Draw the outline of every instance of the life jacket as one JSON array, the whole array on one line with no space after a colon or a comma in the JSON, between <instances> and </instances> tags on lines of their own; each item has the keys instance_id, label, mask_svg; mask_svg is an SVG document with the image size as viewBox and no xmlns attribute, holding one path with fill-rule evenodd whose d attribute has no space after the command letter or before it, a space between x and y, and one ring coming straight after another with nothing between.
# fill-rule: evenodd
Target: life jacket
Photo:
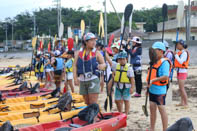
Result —
<instances>
[{"instance_id":1,"label":"life jacket","mask_svg":"<svg viewBox=\"0 0 197 131\"><path fill-rule=\"evenodd\" d=\"M72 63L72 66L70 67L66 67L65 70L68 74L68 72L73 72L73 66L74 58L71 59Z\"/></svg>"},{"instance_id":2,"label":"life jacket","mask_svg":"<svg viewBox=\"0 0 197 131\"><path fill-rule=\"evenodd\" d=\"M38 73L45 71L44 70L44 63L41 61L37 62L36 61L35 68L35 72Z\"/></svg>"},{"instance_id":3,"label":"life jacket","mask_svg":"<svg viewBox=\"0 0 197 131\"><path fill-rule=\"evenodd\" d=\"M172 59L170 59L172 63L173 61L174 63L174 59L175 57L173 51L169 50L167 50L164 55L164 57L169 58L167 57L170 52L172 55Z\"/></svg>"},{"instance_id":4,"label":"life jacket","mask_svg":"<svg viewBox=\"0 0 197 131\"><path fill-rule=\"evenodd\" d=\"M181 64L178 62L176 58L175 59L174 67L177 68L183 68L187 69L189 64L190 56L188 51L186 50L185 50L187 54L187 60ZM181 51L179 51L178 54L179 58L181 56L183 52Z\"/></svg>"},{"instance_id":5,"label":"life jacket","mask_svg":"<svg viewBox=\"0 0 197 131\"><path fill-rule=\"evenodd\" d=\"M130 64L125 64L125 65L121 71L121 65L118 63L116 67L116 70L114 80L115 82L126 83L130 83L130 81L127 75L128 68L130 67Z\"/></svg>"},{"instance_id":6,"label":"life jacket","mask_svg":"<svg viewBox=\"0 0 197 131\"><path fill-rule=\"evenodd\" d=\"M158 72L158 71L160 67L163 63L164 61L168 61L170 65L169 74L170 74L172 66L172 65L171 61L167 58L163 58L159 60L158 59L157 63L152 66L152 70L150 80L154 79L158 77L159 77ZM164 80L166 81L158 81L151 83L155 85L162 86L167 85L169 80ZM149 76L150 72L150 68L148 71L147 80L148 81Z\"/></svg>"},{"instance_id":7,"label":"life jacket","mask_svg":"<svg viewBox=\"0 0 197 131\"><path fill-rule=\"evenodd\" d=\"M81 74L88 73L86 72L91 72L95 75L100 76L100 73L98 71L98 67L97 69L98 63L96 59L96 49L95 51L91 51L85 58L86 51L84 50L79 52L79 56L77 62L77 72L78 76Z\"/></svg>"},{"instance_id":8,"label":"life jacket","mask_svg":"<svg viewBox=\"0 0 197 131\"><path fill-rule=\"evenodd\" d=\"M57 65L56 66L55 70L57 71L58 70L62 70L64 68L63 63L64 63L62 58L56 58Z\"/></svg>"},{"instance_id":9,"label":"life jacket","mask_svg":"<svg viewBox=\"0 0 197 131\"><path fill-rule=\"evenodd\" d=\"M44 68L47 69L51 69L52 68L51 64L46 65ZM44 65L48 63L49 60L50 62L49 58L47 61L45 58L44 63Z\"/></svg>"}]
</instances>

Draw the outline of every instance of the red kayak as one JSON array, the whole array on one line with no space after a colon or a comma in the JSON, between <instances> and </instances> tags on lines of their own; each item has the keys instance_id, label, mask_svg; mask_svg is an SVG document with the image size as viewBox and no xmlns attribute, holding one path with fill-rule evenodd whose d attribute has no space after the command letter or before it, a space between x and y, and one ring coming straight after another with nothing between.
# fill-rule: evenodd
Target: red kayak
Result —
<instances>
[{"instance_id":1,"label":"red kayak","mask_svg":"<svg viewBox=\"0 0 197 131\"><path fill-rule=\"evenodd\" d=\"M23 128L20 128L19 131L51 131L58 130L56 131L61 130L84 131L114 131L121 128L126 127L127 123L126 125L127 116L126 115L122 113L117 112L115 113L104 113L103 116L104 116L102 120L101 118L98 122L84 126L81 126L87 123L86 121L83 121L76 117L71 120L72 119L65 121L59 121L47 123L31 126ZM97 116L100 118L100 115Z\"/></svg>"},{"instance_id":2,"label":"red kayak","mask_svg":"<svg viewBox=\"0 0 197 131\"><path fill-rule=\"evenodd\" d=\"M33 96L38 96L48 94L53 91L51 90L49 90L45 88L40 88L39 90L41 91L39 93L35 93L31 94L31 92L27 90L28 91L17 91L15 92L11 91L7 92L3 92L2 95L3 98L18 97Z\"/></svg>"}]
</instances>

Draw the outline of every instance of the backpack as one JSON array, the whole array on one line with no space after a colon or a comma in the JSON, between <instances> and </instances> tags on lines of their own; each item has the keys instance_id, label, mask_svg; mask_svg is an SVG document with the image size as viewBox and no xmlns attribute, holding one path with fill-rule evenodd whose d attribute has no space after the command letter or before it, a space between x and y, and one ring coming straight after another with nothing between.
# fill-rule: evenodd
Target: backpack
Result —
<instances>
[{"instance_id":1,"label":"backpack","mask_svg":"<svg viewBox=\"0 0 197 131\"><path fill-rule=\"evenodd\" d=\"M11 121L7 121L0 127L0 131L14 131L13 127L10 122Z\"/></svg>"},{"instance_id":2,"label":"backpack","mask_svg":"<svg viewBox=\"0 0 197 131\"><path fill-rule=\"evenodd\" d=\"M67 92L64 94L59 98L57 106L59 110L60 109L62 111L70 110L69 107L70 109L69 105L70 105L72 101L72 97L70 93L71 92Z\"/></svg>"},{"instance_id":3,"label":"backpack","mask_svg":"<svg viewBox=\"0 0 197 131\"><path fill-rule=\"evenodd\" d=\"M95 103L89 105L87 105L89 106L79 112L78 116L80 120L87 121L88 123L86 124L90 124L94 122L94 118L98 115L99 111L99 105Z\"/></svg>"},{"instance_id":4,"label":"backpack","mask_svg":"<svg viewBox=\"0 0 197 131\"><path fill-rule=\"evenodd\" d=\"M177 122L173 124L173 125L166 129L168 130L165 131L193 131L194 127L193 129L193 125L191 119L187 117L183 118L182 118L177 121L175 121Z\"/></svg>"}]
</instances>

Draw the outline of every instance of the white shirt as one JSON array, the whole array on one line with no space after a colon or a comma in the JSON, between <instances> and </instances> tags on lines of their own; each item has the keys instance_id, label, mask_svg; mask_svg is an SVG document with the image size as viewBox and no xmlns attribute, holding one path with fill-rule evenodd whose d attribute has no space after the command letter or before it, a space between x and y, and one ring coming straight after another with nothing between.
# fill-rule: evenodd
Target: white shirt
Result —
<instances>
[{"instance_id":1,"label":"white shirt","mask_svg":"<svg viewBox=\"0 0 197 131\"><path fill-rule=\"evenodd\" d=\"M187 61L187 56L188 58L187 53L185 50L183 50L181 56L180 54L180 58L178 54L175 55L175 59L181 64L182 64ZM187 73L187 69L183 68L177 68L178 73Z\"/></svg>"},{"instance_id":2,"label":"white shirt","mask_svg":"<svg viewBox=\"0 0 197 131\"><path fill-rule=\"evenodd\" d=\"M134 77L134 72L132 66L131 66L129 67L128 68L127 75L129 78ZM117 64L119 63L112 61L112 71L115 72L116 70ZM124 84L123 83L119 83L119 88L122 89L123 89ZM127 88L131 88L132 85L130 84L125 84L126 89ZM117 88L117 82L114 82L114 84ZM121 69L123 69L123 66L121 66Z\"/></svg>"}]
</instances>

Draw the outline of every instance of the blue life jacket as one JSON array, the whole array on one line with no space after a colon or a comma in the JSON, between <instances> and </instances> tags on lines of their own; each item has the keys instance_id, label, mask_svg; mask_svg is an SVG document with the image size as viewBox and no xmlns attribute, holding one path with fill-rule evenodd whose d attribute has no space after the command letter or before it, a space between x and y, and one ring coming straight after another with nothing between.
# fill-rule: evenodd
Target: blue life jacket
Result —
<instances>
[{"instance_id":1,"label":"blue life jacket","mask_svg":"<svg viewBox=\"0 0 197 131\"><path fill-rule=\"evenodd\" d=\"M55 69L56 71L59 70L63 70L64 66L64 60L61 58L56 58L56 60L57 64Z\"/></svg>"},{"instance_id":2,"label":"blue life jacket","mask_svg":"<svg viewBox=\"0 0 197 131\"><path fill-rule=\"evenodd\" d=\"M85 59L85 54L84 52L86 51L81 51L80 50L79 55L77 62L77 71L78 77L81 73L82 74L89 72L92 72L93 74L98 76L99 78L100 74L98 71L98 67L97 69L98 63L96 59L96 51L89 53L87 57Z\"/></svg>"}]
</instances>

